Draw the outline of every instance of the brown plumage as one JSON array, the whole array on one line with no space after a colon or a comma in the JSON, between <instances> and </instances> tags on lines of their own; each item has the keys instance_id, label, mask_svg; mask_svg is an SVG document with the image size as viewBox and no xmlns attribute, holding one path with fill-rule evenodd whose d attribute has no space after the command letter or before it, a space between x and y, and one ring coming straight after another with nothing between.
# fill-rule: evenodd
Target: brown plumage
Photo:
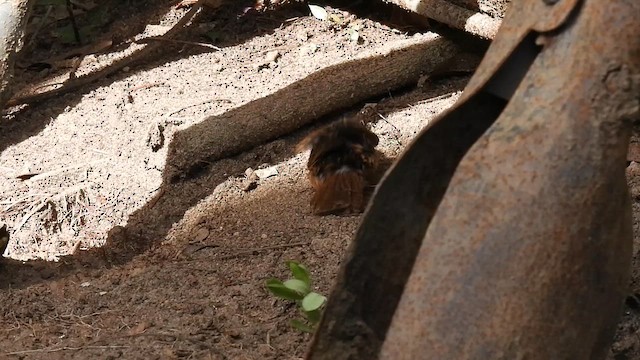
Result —
<instances>
[{"instance_id":1,"label":"brown plumage","mask_svg":"<svg viewBox=\"0 0 640 360\"><path fill-rule=\"evenodd\" d=\"M379 141L378 137L359 121L343 119L315 131L308 135L297 147L297 151L311 150L307 166L309 180L315 191L311 201L312 212L317 215L338 214L352 214L362 212L366 204L365 199L365 191L371 184L370 176L378 165L378 154L375 148Z\"/></svg>"}]
</instances>

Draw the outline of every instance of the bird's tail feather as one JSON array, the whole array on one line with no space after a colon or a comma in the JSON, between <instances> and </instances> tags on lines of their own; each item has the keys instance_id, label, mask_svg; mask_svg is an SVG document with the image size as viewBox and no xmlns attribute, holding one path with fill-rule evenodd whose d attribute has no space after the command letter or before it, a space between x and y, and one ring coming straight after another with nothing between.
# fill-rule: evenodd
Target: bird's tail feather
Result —
<instances>
[{"instance_id":1,"label":"bird's tail feather","mask_svg":"<svg viewBox=\"0 0 640 360\"><path fill-rule=\"evenodd\" d=\"M346 171L332 174L322 181L316 184L316 190L311 200L311 207L314 214L318 215L359 213L363 211L365 203L364 198L365 179L362 174L356 171Z\"/></svg>"}]
</instances>

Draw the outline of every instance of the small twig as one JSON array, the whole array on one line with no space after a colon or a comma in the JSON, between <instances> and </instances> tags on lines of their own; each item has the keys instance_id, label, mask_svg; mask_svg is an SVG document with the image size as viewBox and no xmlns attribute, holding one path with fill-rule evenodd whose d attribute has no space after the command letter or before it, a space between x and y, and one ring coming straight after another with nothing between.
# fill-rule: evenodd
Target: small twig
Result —
<instances>
[{"instance_id":1,"label":"small twig","mask_svg":"<svg viewBox=\"0 0 640 360\"><path fill-rule=\"evenodd\" d=\"M44 196L44 194L28 194L24 196L19 198L18 199L13 201L5 202L0 203L0 205L7 205L2 211L2 212L6 212L15 206L20 203L26 202L29 198L39 196Z\"/></svg>"},{"instance_id":2,"label":"small twig","mask_svg":"<svg viewBox=\"0 0 640 360\"><path fill-rule=\"evenodd\" d=\"M191 251L191 255L199 251L210 248L218 248L221 246L214 244L210 244L208 245L202 245Z\"/></svg>"},{"instance_id":3,"label":"small twig","mask_svg":"<svg viewBox=\"0 0 640 360\"><path fill-rule=\"evenodd\" d=\"M159 37L148 37L150 38L146 38L135 41L136 43L140 43L142 44L147 43L153 41L169 42L173 43L193 45L196 46L204 47L220 51L223 49L212 44L205 43L180 40L171 39Z\"/></svg>"},{"instance_id":4,"label":"small twig","mask_svg":"<svg viewBox=\"0 0 640 360\"><path fill-rule=\"evenodd\" d=\"M18 226L15 231L19 231L26 222L37 212L43 208L46 204L48 199L45 199L32 208L32 211L31 211L24 217L23 218Z\"/></svg>"},{"instance_id":5,"label":"small twig","mask_svg":"<svg viewBox=\"0 0 640 360\"><path fill-rule=\"evenodd\" d=\"M402 146L402 143L397 135L402 132L394 125L390 122L389 122L387 118L380 113L381 112L376 111L377 115L385 122L392 127L395 131L394 138L398 144L398 145Z\"/></svg>"},{"instance_id":6,"label":"small twig","mask_svg":"<svg viewBox=\"0 0 640 360\"><path fill-rule=\"evenodd\" d=\"M215 102L221 102L232 103L232 101L227 99L210 99L212 100L207 100L202 102L186 106L178 109L163 116L166 119L178 113L190 108L204 105Z\"/></svg>"},{"instance_id":7,"label":"small twig","mask_svg":"<svg viewBox=\"0 0 640 360\"><path fill-rule=\"evenodd\" d=\"M296 47L294 46L296 45L282 45L284 46L280 46L267 49L259 51L258 53L261 54L266 54L272 51L284 51L282 52L288 51Z\"/></svg>"},{"instance_id":8,"label":"small twig","mask_svg":"<svg viewBox=\"0 0 640 360\"><path fill-rule=\"evenodd\" d=\"M97 316L117 312L114 310L106 310L104 311L91 313L86 315L77 315L72 313L70 314L62 314L58 315L58 317L63 318L67 317L69 318L73 318L82 319Z\"/></svg>"},{"instance_id":9,"label":"small twig","mask_svg":"<svg viewBox=\"0 0 640 360\"><path fill-rule=\"evenodd\" d=\"M49 5L46 12L44 16L40 21L34 32L31 36L31 37L27 46L32 46L40 31L43 28L46 21L50 15L51 12L53 8L53 5Z\"/></svg>"},{"instance_id":10,"label":"small twig","mask_svg":"<svg viewBox=\"0 0 640 360\"><path fill-rule=\"evenodd\" d=\"M70 0L66 0L66 7L71 23L74 32L74 36L75 38L77 43L80 44L81 42L79 30L77 25L73 11L71 2Z\"/></svg>"},{"instance_id":11,"label":"small twig","mask_svg":"<svg viewBox=\"0 0 640 360\"><path fill-rule=\"evenodd\" d=\"M164 187L163 187L156 196L151 199L148 204L148 208L151 209L154 207L159 200L164 195L166 191Z\"/></svg>"},{"instance_id":12,"label":"small twig","mask_svg":"<svg viewBox=\"0 0 640 360\"><path fill-rule=\"evenodd\" d=\"M60 89L66 84L63 82L55 82L53 83L43 84L36 86L38 87L33 88L34 91L45 89L45 88L49 87L60 86L58 87L48 91L55 91Z\"/></svg>"},{"instance_id":13,"label":"small twig","mask_svg":"<svg viewBox=\"0 0 640 360\"><path fill-rule=\"evenodd\" d=\"M138 90L146 89L158 86L162 86L166 85L162 82L158 82L160 83L147 83L139 85L133 88L128 90L125 95L126 97L127 98L122 100L126 103L127 102L132 103L134 102L133 93Z\"/></svg>"},{"instance_id":14,"label":"small twig","mask_svg":"<svg viewBox=\"0 0 640 360\"><path fill-rule=\"evenodd\" d=\"M63 346L65 347L54 347L38 349L26 350L11 352L3 353L7 356L14 355L20 355L38 353L48 353L64 351L75 351L87 349L115 349L128 348L131 346L113 345L106 345L102 346L92 345L91 346L71 347Z\"/></svg>"},{"instance_id":15,"label":"small twig","mask_svg":"<svg viewBox=\"0 0 640 360\"><path fill-rule=\"evenodd\" d=\"M104 52L105 50L109 48L113 45L113 41L110 39L105 39L100 41L94 42L81 47L72 49L50 59L50 62L54 63L65 60L76 58L83 58L88 55L93 54Z\"/></svg>"},{"instance_id":16,"label":"small twig","mask_svg":"<svg viewBox=\"0 0 640 360\"><path fill-rule=\"evenodd\" d=\"M65 167L58 169L42 173L29 178L28 182L33 182L44 179L44 178L62 173L66 171L75 170L83 168L83 167L93 165L106 161L106 159L100 159L96 160L67 167Z\"/></svg>"},{"instance_id":17,"label":"small twig","mask_svg":"<svg viewBox=\"0 0 640 360\"><path fill-rule=\"evenodd\" d=\"M69 73L69 79L75 79L77 78L76 73L78 69L79 69L83 59L81 57L77 57L71 60L71 69Z\"/></svg>"},{"instance_id":18,"label":"small twig","mask_svg":"<svg viewBox=\"0 0 640 360\"><path fill-rule=\"evenodd\" d=\"M266 334L266 344L270 349L275 350L275 348L271 345L270 338L270 334L271 330L268 330ZM277 315L272 318L275 318L281 315ZM274 320L272 319L271 319L269 320Z\"/></svg>"},{"instance_id":19,"label":"small twig","mask_svg":"<svg viewBox=\"0 0 640 360\"><path fill-rule=\"evenodd\" d=\"M460 93L461 92L456 91L454 92L452 92L434 97L415 103L414 105L425 104L431 103L436 101L450 98Z\"/></svg>"},{"instance_id":20,"label":"small twig","mask_svg":"<svg viewBox=\"0 0 640 360\"><path fill-rule=\"evenodd\" d=\"M80 184L68 188L61 192L59 192L53 195L49 195L39 202L37 205L30 208L31 210L26 216L25 215L16 229L16 231L20 230L25 223L36 213L46 206L48 202L52 201L56 201L58 199L63 198L68 195L74 193L83 188L86 183L80 183Z\"/></svg>"},{"instance_id":21,"label":"small twig","mask_svg":"<svg viewBox=\"0 0 640 360\"><path fill-rule=\"evenodd\" d=\"M244 255L250 255L259 252L268 250L281 249L302 246L310 245L312 242L296 242L298 243L284 244L261 247L243 250L231 255L223 256L219 259L223 260L227 260L235 258Z\"/></svg>"},{"instance_id":22,"label":"small twig","mask_svg":"<svg viewBox=\"0 0 640 360\"><path fill-rule=\"evenodd\" d=\"M129 90L129 93L132 93L138 90L147 89L154 87L158 87L163 86L166 84L163 82L158 82L156 83L146 83L136 86Z\"/></svg>"},{"instance_id":23,"label":"small twig","mask_svg":"<svg viewBox=\"0 0 640 360\"><path fill-rule=\"evenodd\" d=\"M286 19L285 18L284 23L292 22L297 20L301 18L302 17L294 17Z\"/></svg>"}]
</instances>

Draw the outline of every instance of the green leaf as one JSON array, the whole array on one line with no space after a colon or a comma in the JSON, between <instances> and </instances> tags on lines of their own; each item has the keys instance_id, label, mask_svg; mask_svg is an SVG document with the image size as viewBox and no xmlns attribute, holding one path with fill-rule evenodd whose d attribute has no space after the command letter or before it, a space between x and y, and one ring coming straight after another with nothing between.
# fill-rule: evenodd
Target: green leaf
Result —
<instances>
[{"instance_id":1,"label":"green leaf","mask_svg":"<svg viewBox=\"0 0 640 360\"><path fill-rule=\"evenodd\" d=\"M327 20L328 16L327 12L323 7L316 5L309 4L308 6L313 16L320 20Z\"/></svg>"},{"instance_id":2,"label":"green leaf","mask_svg":"<svg viewBox=\"0 0 640 360\"><path fill-rule=\"evenodd\" d=\"M288 265L291 271L294 278L303 281L309 288L311 284L310 276L308 271L305 266L297 262L293 261L287 261L287 265Z\"/></svg>"},{"instance_id":3,"label":"green leaf","mask_svg":"<svg viewBox=\"0 0 640 360\"><path fill-rule=\"evenodd\" d=\"M302 296L303 297L307 294L309 293L310 289L309 285L303 281L298 279L289 279L283 283L285 287L286 287L296 292Z\"/></svg>"},{"instance_id":4,"label":"green leaf","mask_svg":"<svg viewBox=\"0 0 640 360\"><path fill-rule=\"evenodd\" d=\"M309 322L313 324L315 324L319 322L321 317L321 311L319 310L314 310L316 311L305 312L305 315Z\"/></svg>"},{"instance_id":5,"label":"green leaf","mask_svg":"<svg viewBox=\"0 0 640 360\"><path fill-rule=\"evenodd\" d=\"M293 301L298 301L303 299L304 295L297 292L286 286L284 283L277 279L270 279L266 281L266 286L269 291L274 295L280 298Z\"/></svg>"},{"instance_id":6,"label":"green leaf","mask_svg":"<svg viewBox=\"0 0 640 360\"><path fill-rule=\"evenodd\" d=\"M310 292L303 298L301 306L304 312L311 312L319 309L326 303L327 299L326 297L318 293L314 292Z\"/></svg>"},{"instance_id":7,"label":"green leaf","mask_svg":"<svg viewBox=\"0 0 640 360\"><path fill-rule=\"evenodd\" d=\"M295 319L290 321L290 325L295 328L301 331L309 333L313 333L315 331L312 327L298 319Z\"/></svg>"}]
</instances>

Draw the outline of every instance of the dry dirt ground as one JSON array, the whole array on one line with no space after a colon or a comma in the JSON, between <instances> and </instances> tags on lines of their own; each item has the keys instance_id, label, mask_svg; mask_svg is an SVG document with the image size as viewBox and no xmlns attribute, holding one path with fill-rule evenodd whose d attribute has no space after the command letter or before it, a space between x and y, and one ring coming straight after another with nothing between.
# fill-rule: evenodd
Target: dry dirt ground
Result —
<instances>
[{"instance_id":1,"label":"dry dirt ground","mask_svg":"<svg viewBox=\"0 0 640 360\"><path fill-rule=\"evenodd\" d=\"M334 27L310 16L306 6L287 6L266 12L247 11L252 2L241 2L207 14L180 38L191 41L205 41L200 32L216 32L218 50L170 42L146 61L69 94L31 105L11 108L0 122L0 217L13 231L0 274L0 358L51 359L175 359L301 359L310 337L291 328L287 322L298 316L294 307L267 294L263 283L269 277L286 277L285 260L299 260L311 270L316 291L327 294L344 253L361 217L312 216L307 205L311 192L305 176L306 154L293 154L293 147L310 129L304 129L238 155L203 166L201 171L162 187L167 145L172 133L204 117L219 114L282 87L314 71L319 64L334 63L385 42L415 36L412 32L380 22L379 14L331 9L358 27L361 41L353 41L351 26ZM451 76L372 100L378 120L371 126L381 139L380 150L393 159L419 130L456 101L468 78ZM134 33L146 24L162 25L177 20L182 10L171 10L173 3L159 0L152 2L129 1L109 30ZM640 299L630 296L610 359L640 359L639 319ZM276 170L275 175L258 180L255 189L247 190L246 171L250 168ZM47 75L46 71L29 68L17 71L24 83ZM640 172L628 171L633 195L640 195ZM43 58L62 49L50 44L28 55ZM635 256L631 295L638 290L638 260ZM158 139L158 119L170 119L163 124L164 144ZM365 103L344 111L351 115L365 107ZM344 115L319 119L316 126ZM638 218L640 204L636 201L633 211ZM25 181L20 175L38 174ZM633 229L639 238L637 219Z\"/></svg>"}]
</instances>

